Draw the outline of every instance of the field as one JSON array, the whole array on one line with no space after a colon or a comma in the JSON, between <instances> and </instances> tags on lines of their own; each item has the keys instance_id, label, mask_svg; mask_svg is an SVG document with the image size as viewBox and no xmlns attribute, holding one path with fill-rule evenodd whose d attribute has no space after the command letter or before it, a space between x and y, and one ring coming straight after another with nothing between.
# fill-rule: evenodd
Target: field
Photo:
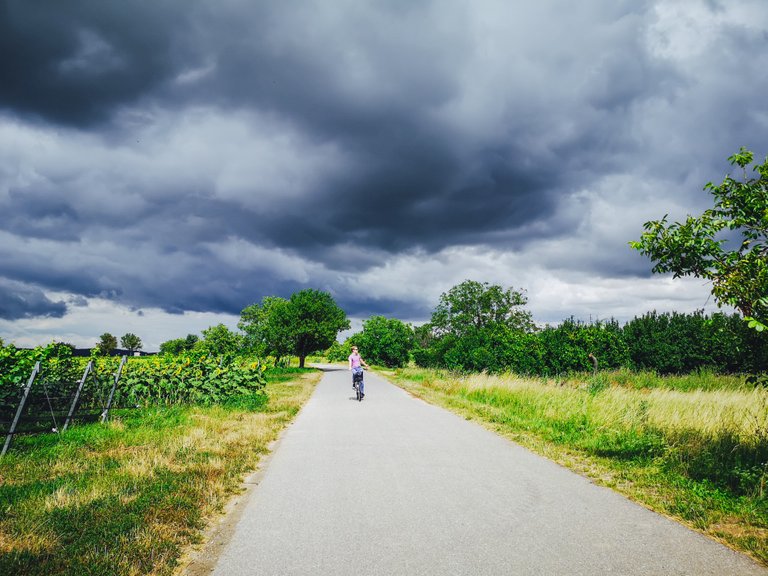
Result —
<instances>
[{"instance_id":1,"label":"field","mask_svg":"<svg viewBox=\"0 0 768 576\"><path fill-rule=\"evenodd\" d=\"M664 379L653 374L635 374L625 371L556 379L525 379L514 376L462 375L433 370L407 368L385 373L409 392L474 420L543 455L624 494L650 508L678 520L768 564L768 389L754 387L737 377L720 377L709 373Z\"/></svg>"},{"instance_id":2,"label":"field","mask_svg":"<svg viewBox=\"0 0 768 576\"><path fill-rule=\"evenodd\" d=\"M164 408L151 407L124 413L106 425L97 424L77 426L61 435L46 434L19 438L10 452L0 461L0 574L51 575L173 574L185 550L201 540L202 530L240 488L243 476L253 470L274 440L309 397L321 374L311 370L288 369L267 374L266 393L242 396L215 406L178 405Z\"/></svg>"},{"instance_id":3,"label":"field","mask_svg":"<svg viewBox=\"0 0 768 576\"><path fill-rule=\"evenodd\" d=\"M309 397L321 373L290 368L267 372L266 393L244 395L220 404L157 406L116 413L109 425L79 425L61 435L48 434L18 438L10 452L0 462L0 574L174 574L188 549L201 541L203 530L240 488L243 476L255 468L271 443ZM678 520L768 564L768 389L755 387L738 376L725 377L705 372L675 378L625 371L532 380L515 376L463 375L442 371L408 368L383 373L411 393L455 411L650 508Z\"/></svg>"}]
</instances>

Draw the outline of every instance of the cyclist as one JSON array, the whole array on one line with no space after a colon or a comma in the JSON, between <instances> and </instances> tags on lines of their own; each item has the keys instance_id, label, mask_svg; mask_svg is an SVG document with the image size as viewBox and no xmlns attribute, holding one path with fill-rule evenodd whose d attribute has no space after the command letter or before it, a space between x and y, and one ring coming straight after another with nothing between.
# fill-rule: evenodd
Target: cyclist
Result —
<instances>
[{"instance_id":1,"label":"cyclist","mask_svg":"<svg viewBox=\"0 0 768 576\"><path fill-rule=\"evenodd\" d=\"M363 360L358 351L357 346L352 346L352 353L348 356L349 368L353 376L353 389L354 387L354 380L355 374L360 374L360 387L361 397L364 397L364 385L362 377L363 367L369 368L368 364Z\"/></svg>"}]
</instances>

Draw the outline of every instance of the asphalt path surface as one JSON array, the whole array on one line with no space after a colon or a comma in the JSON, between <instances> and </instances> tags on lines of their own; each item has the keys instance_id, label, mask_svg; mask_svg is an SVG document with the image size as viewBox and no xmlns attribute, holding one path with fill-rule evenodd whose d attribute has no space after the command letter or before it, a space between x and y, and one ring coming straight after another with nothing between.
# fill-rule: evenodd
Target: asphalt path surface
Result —
<instances>
[{"instance_id":1,"label":"asphalt path surface","mask_svg":"<svg viewBox=\"0 0 768 576\"><path fill-rule=\"evenodd\" d=\"M366 371L366 399L356 402L348 370L328 366L313 396L284 435L243 508L238 522L217 560L212 574L220 576L257 575L615 575L768 576L768 571L742 555L587 480L465 419L416 399L378 376Z\"/></svg>"}]
</instances>

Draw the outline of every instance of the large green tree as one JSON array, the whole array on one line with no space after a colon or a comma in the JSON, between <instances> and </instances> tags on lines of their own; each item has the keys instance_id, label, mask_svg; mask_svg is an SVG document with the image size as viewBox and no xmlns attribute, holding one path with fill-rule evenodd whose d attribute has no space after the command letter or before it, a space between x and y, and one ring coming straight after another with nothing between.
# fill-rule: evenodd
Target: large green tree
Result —
<instances>
[{"instance_id":1,"label":"large green tree","mask_svg":"<svg viewBox=\"0 0 768 576\"><path fill-rule=\"evenodd\" d=\"M121 343L122 347L128 350L131 354L136 351L142 349L143 344L140 338L136 335L132 333L127 333L121 337Z\"/></svg>"},{"instance_id":2,"label":"large green tree","mask_svg":"<svg viewBox=\"0 0 768 576\"><path fill-rule=\"evenodd\" d=\"M328 348L336 338L339 332L350 327L350 323L345 313L336 303L330 293L313 289L306 289L291 295L287 314L290 328L293 353L299 357L299 367L304 367L306 355Z\"/></svg>"},{"instance_id":3,"label":"large green tree","mask_svg":"<svg viewBox=\"0 0 768 576\"><path fill-rule=\"evenodd\" d=\"M409 360L409 353L414 344L414 331L409 325L395 318L387 318L383 316L373 316L363 323L363 332L353 335L352 340L359 348L361 354L368 363L381 364L388 367L401 367L407 364Z\"/></svg>"},{"instance_id":4,"label":"large green tree","mask_svg":"<svg viewBox=\"0 0 768 576\"><path fill-rule=\"evenodd\" d=\"M96 352L100 355L108 355L117 348L117 338L110 333L103 333L100 337L99 341L96 346Z\"/></svg>"},{"instance_id":5,"label":"large green tree","mask_svg":"<svg viewBox=\"0 0 768 576\"><path fill-rule=\"evenodd\" d=\"M218 356L231 355L236 354L242 351L244 347L244 336L231 330L226 325L220 324L202 330L203 339L195 343L195 349L207 354Z\"/></svg>"},{"instance_id":6,"label":"large green tree","mask_svg":"<svg viewBox=\"0 0 768 576\"><path fill-rule=\"evenodd\" d=\"M290 354L298 355L300 367L304 367L306 355L328 348L335 340L340 331L349 328L350 324L345 312L339 307L329 293L313 289L306 289L291 295L288 300L272 296L263 298L261 304L254 304L243 309L238 327L244 332L252 348L262 353L275 355L276 361L281 357Z\"/></svg>"},{"instance_id":7,"label":"large green tree","mask_svg":"<svg viewBox=\"0 0 768 576\"><path fill-rule=\"evenodd\" d=\"M535 328L530 312L522 307L528 302L525 293L511 288L506 290L498 285L492 285L471 280L466 280L450 289L447 293L442 294L430 322L432 328L438 335L449 334L460 337L480 329L495 327L502 327L515 331L529 331Z\"/></svg>"},{"instance_id":8,"label":"large green tree","mask_svg":"<svg viewBox=\"0 0 768 576\"><path fill-rule=\"evenodd\" d=\"M530 312L523 308L527 301L524 292L470 280L466 280L442 294L429 324L419 328L417 334L419 345L414 352L414 358L418 364L462 370L477 370L500 371L509 365L508 354L528 334L536 330Z\"/></svg>"},{"instance_id":9,"label":"large green tree","mask_svg":"<svg viewBox=\"0 0 768 576\"><path fill-rule=\"evenodd\" d=\"M719 186L709 182L705 187L714 197L714 207L704 211L700 216L688 216L684 222L668 223L666 214L661 220L645 222L644 231L639 241L630 242L631 246L654 261L653 273L673 273L674 277L691 276L712 281L712 293L719 305L728 304L738 309L754 329L763 330L768 322L768 157L763 163L752 166L758 177L751 177L747 169L753 162L753 153L742 147L739 152L729 158L731 164L739 167L742 172L740 181L727 175Z\"/></svg>"},{"instance_id":10,"label":"large green tree","mask_svg":"<svg viewBox=\"0 0 768 576\"><path fill-rule=\"evenodd\" d=\"M238 327L245 333L249 347L257 354L274 356L276 366L282 357L289 355L293 349L293 334L289 300L273 296L263 297L261 304L253 304L242 310Z\"/></svg>"}]
</instances>

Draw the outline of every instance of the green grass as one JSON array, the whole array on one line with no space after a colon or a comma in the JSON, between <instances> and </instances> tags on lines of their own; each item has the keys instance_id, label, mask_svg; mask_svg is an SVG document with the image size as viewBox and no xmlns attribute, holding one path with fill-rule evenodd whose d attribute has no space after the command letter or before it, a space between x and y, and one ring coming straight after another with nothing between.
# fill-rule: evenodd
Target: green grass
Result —
<instances>
[{"instance_id":1,"label":"green grass","mask_svg":"<svg viewBox=\"0 0 768 576\"><path fill-rule=\"evenodd\" d=\"M755 387L742 376L736 375L720 375L710 370L704 369L687 374L663 376L651 371L635 372L625 369L621 369L613 371L603 371L594 376L582 374L577 376L576 381L600 382L607 385L618 386L640 390L657 388L689 392L697 390L709 391L726 390L737 390L748 391Z\"/></svg>"},{"instance_id":2,"label":"green grass","mask_svg":"<svg viewBox=\"0 0 768 576\"><path fill-rule=\"evenodd\" d=\"M744 385L743 380L706 374L666 379L647 374L615 373L555 380L525 379L513 376L455 375L438 371L407 368L390 373L390 377L412 393L475 420L537 452L598 481L659 512L675 518L746 553L768 566L768 391Z\"/></svg>"},{"instance_id":3,"label":"green grass","mask_svg":"<svg viewBox=\"0 0 768 576\"><path fill-rule=\"evenodd\" d=\"M292 367L269 367L264 373L268 381L273 382L282 382L289 381L296 378L298 376L312 371L312 369L295 367L291 366Z\"/></svg>"},{"instance_id":4,"label":"green grass","mask_svg":"<svg viewBox=\"0 0 768 576\"><path fill-rule=\"evenodd\" d=\"M312 370L290 370L268 374L267 394L236 398L217 406L181 406L124 412L107 425L92 424L75 427L60 436L51 434L17 438L11 451L0 460L0 574L51 575L107 575L172 574L186 548L200 541L202 530L240 488L244 475L255 468L271 443L309 397L320 375Z\"/></svg>"}]
</instances>

